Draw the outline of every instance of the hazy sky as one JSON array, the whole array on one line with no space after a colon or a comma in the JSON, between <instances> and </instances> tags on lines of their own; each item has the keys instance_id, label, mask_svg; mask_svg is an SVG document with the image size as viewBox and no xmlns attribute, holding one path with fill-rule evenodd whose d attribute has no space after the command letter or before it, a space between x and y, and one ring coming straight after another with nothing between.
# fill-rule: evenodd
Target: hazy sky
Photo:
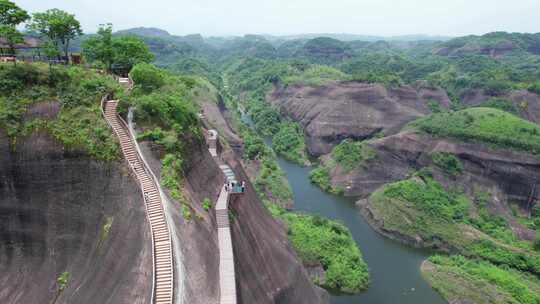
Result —
<instances>
[{"instance_id":1,"label":"hazy sky","mask_svg":"<svg viewBox=\"0 0 540 304\"><path fill-rule=\"evenodd\" d=\"M116 30L141 26L162 28L173 34L181 35L199 33L206 35L239 35L247 33L284 34L313 33L345 33L386 36L416 34L447 35L454 36L470 34L479 34L500 30L515 32L540 32L540 0L271 0L77 0L13 0L20 6L32 12L53 8L58 8L74 13L81 22L85 32L95 32L98 24L110 22L114 24Z\"/></svg>"}]
</instances>

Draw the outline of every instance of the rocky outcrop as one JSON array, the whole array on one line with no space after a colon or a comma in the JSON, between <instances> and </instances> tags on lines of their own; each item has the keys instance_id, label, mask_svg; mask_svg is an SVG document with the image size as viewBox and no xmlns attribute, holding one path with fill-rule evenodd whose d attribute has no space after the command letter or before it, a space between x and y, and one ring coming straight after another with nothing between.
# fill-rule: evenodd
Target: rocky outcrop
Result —
<instances>
[{"instance_id":1,"label":"rocky outcrop","mask_svg":"<svg viewBox=\"0 0 540 304\"><path fill-rule=\"evenodd\" d=\"M407 178L412 173L424 167L431 166L437 180L447 187L458 187L465 192L468 196L473 197L480 191L489 192L491 196L489 207L494 212L507 218L515 229L515 233L526 239L531 239L535 236L532 231L512 222L512 212L507 202L517 203L523 210L528 209L531 197L537 196L540 186L540 158L529 154L502 149L496 149L477 143L467 143L443 139L438 139L412 132L404 132L378 140L370 140L367 144L375 150L376 157L363 166L349 172L344 171L339 165L330 171L332 185L345 189L345 194L351 196L359 196L364 199L384 184ZM458 157L463 166L463 173L456 176L450 176L437 169L432 163L431 154L435 152L448 152ZM537 195L530 195L535 191Z\"/></svg>"},{"instance_id":2,"label":"rocky outcrop","mask_svg":"<svg viewBox=\"0 0 540 304\"><path fill-rule=\"evenodd\" d=\"M35 132L27 138L18 138L15 145L11 144L4 131L0 131L0 303L147 303L151 300L152 264L150 235L141 194L137 185L122 162L102 162L93 160L84 152L66 149L46 132ZM70 273L66 288L61 292L57 279L64 272ZM31 109L32 115L58 107L50 103L38 105L43 109Z\"/></svg>"},{"instance_id":3,"label":"rocky outcrop","mask_svg":"<svg viewBox=\"0 0 540 304\"><path fill-rule=\"evenodd\" d=\"M469 90L463 93L460 99L465 106L476 106L481 104L494 97L498 97L506 99L512 102L519 116L530 121L540 124L540 95L531 92L527 90L515 90L500 96L491 96L483 90L477 89L475 90Z\"/></svg>"},{"instance_id":4,"label":"rocky outcrop","mask_svg":"<svg viewBox=\"0 0 540 304\"><path fill-rule=\"evenodd\" d=\"M307 41L302 47L296 54L298 56L305 57L318 62L332 62L341 61L352 56L352 51L350 47L345 43L339 40L327 37L319 37Z\"/></svg>"},{"instance_id":5,"label":"rocky outcrop","mask_svg":"<svg viewBox=\"0 0 540 304\"><path fill-rule=\"evenodd\" d=\"M443 90L426 87L420 84L416 86L405 86L389 89L380 84L369 84L357 82L336 82L317 87L296 85L277 88L268 95L268 101L281 109L284 114L292 119L301 123L304 128L309 152L313 155L317 156L331 152L332 147L346 138L352 138L360 140L369 138L380 132L389 135L397 133L406 123L431 112L428 104L432 101L439 104L442 108L448 108L450 101L447 95Z\"/></svg>"},{"instance_id":6,"label":"rocky outcrop","mask_svg":"<svg viewBox=\"0 0 540 304\"><path fill-rule=\"evenodd\" d=\"M412 170L417 170L432 164L431 154L435 152L448 152L459 158L464 167L463 174L456 176L452 182L462 183L466 190L471 188L474 183L488 187L497 187L509 197L511 201L520 202L526 202L530 195L530 191L534 185L540 186L540 158L529 154L503 149L495 149L479 143L468 143L445 139L440 139L408 131L381 139L368 141L368 145L375 150L376 157L370 161L364 166L345 174L338 166L332 173L332 181L337 184L348 183L350 186L346 192L349 195L358 195L364 198L383 184L397 180L403 179L410 174Z\"/></svg>"}]
</instances>

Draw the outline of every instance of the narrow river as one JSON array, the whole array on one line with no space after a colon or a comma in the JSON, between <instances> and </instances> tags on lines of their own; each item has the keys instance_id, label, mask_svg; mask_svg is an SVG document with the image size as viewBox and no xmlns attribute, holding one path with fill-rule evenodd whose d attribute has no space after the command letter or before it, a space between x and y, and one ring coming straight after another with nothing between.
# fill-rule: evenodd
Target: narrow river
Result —
<instances>
[{"instance_id":1,"label":"narrow river","mask_svg":"<svg viewBox=\"0 0 540 304\"><path fill-rule=\"evenodd\" d=\"M348 227L361 250L364 258L370 269L370 275L371 281L368 290L357 295L347 296L332 296L331 304L445 304L444 299L427 284L421 276L419 268L423 260L428 256L428 252L407 247L383 237L374 231L363 218L354 204L354 199L340 197L326 193L310 183L309 178L309 172L312 168L304 168L280 158L279 164L286 174L293 191L295 206L295 210L313 214L317 214L340 221Z\"/></svg>"},{"instance_id":2,"label":"narrow river","mask_svg":"<svg viewBox=\"0 0 540 304\"><path fill-rule=\"evenodd\" d=\"M361 251L370 271L370 284L368 290L356 295L331 295L331 304L448 304L445 300L429 286L420 274L420 265L429 255L428 251L411 248L386 238L374 231L364 219L355 205L355 199L342 197L327 193L312 184L309 179L309 173L312 167L301 167L278 156L279 167L285 172L293 193L295 211L318 214L331 219L338 220L348 227ZM243 122L253 127L253 123L250 117L241 110ZM266 138L265 143L271 147L271 140Z\"/></svg>"}]
</instances>

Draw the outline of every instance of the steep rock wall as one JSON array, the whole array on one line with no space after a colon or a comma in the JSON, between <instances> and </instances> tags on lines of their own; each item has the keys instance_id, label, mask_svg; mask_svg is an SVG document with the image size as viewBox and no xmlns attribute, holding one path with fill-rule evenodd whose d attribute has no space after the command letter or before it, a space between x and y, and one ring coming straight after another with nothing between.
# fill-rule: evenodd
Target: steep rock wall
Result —
<instances>
[{"instance_id":1,"label":"steep rock wall","mask_svg":"<svg viewBox=\"0 0 540 304\"><path fill-rule=\"evenodd\" d=\"M540 158L524 153L503 149L495 149L488 146L476 143L468 143L451 140L435 138L410 132L403 132L396 135L377 140L372 140L367 143L375 152L375 158L357 169L347 172L338 166L331 173L333 183L348 187L346 195L365 197L384 184L390 182L406 178L410 173L432 164L431 154L435 152L448 152L457 156L463 165L463 174L455 177L453 181L463 185L467 189L471 190L473 184L497 187L512 201L525 203L529 197L532 186L540 184Z\"/></svg>"},{"instance_id":2,"label":"steep rock wall","mask_svg":"<svg viewBox=\"0 0 540 304\"><path fill-rule=\"evenodd\" d=\"M128 174L128 169L120 162L105 163L93 160L83 152L67 150L46 132L35 132L27 138L19 138L13 147L5 133L0 129L0 303L148 303L150 299L152 267L150 235L145 215L143 202L138 186ZM70 272L70 278L64 290L60 293L57 279L62 272Z\"/></svg>"},{"instance_id":3,"label":"steep rock wall","mask_svg":"<svg viewBox=\"0 0 540 304\"><path fill-rule=\"evenodd\" d=\"M407 123L430 112L429 105L430 101L438 102L442 108L448 108L450 101L444 90L421 87L405 86L389 89L379 84L371 84L355 82L336 82L316 87L294 85L283 88L277 88L267 96L267 100L272 104L279 107L283 113L292 119L299 122L304 127L308 149L311 154L317 156L329 153L334 146L346 138L363 139L369 138L379 132L389 135L396 133Z\"/></svg>"},{"instance_id":4,"label":"steep rock wall","mask_svg":"<svg viewBox=\"0 0 540 304\"><path fill-rule=\"evenodd\" d=\"M283 226L272 218L253 191L253 186L248 183L248 192L244 195L233 199L231 206L232 222L231 222L238 297L240 304L307 304L328 303L326 293L311 283L303 267L288 242ZM184 185L186 190L184 194L191 207L192 216L189 220L183 217L180 204L170 198L174 215L174 224L177 228L177 237L181 243L186 279L185 285L186 303L195 304L217 304L219 293L219 249L217 243L217 225L213 209L205 211L201 204L204 198L209 198L214 205L224 182L223 174L209 153L206 146L199 142L190 142L187 147L184 171L185 177ZM160 172L159 156L162 152L158 147L148 143L142 143L144 154L157 177ZM249 181L236 159L233 152L228 149L223 156L234 170L239 180Z\"/></svg>"}]
</instances>

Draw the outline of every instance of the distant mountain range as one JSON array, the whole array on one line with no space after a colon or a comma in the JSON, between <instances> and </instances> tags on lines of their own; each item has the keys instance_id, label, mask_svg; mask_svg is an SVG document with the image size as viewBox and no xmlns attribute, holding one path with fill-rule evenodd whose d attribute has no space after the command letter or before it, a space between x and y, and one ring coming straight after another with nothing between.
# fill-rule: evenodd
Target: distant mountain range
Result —
<instances>
[{"instance_id":1,"label":"distant mountain range","mask_svg":"<svg viewBox=\"0 0 540 304\"><path fill-rule=\"evenodd\" d=\"M447 41L455 37L446 36L416 35L388 36L362 35L342 33L313 33L309 34L285 35L256 34L248 34L244 36L259 36L264 38L271 42L287 40L307 40L319 37L326 37L344 41L356 41L358 40L371 42L380 41ZM149 27L138 27L135 28L118 31L117 34L134 34L142 36L169 38L177 35L172 35L167 31L162 29ZM224 36L218 38L226 39L233 39L241 36ZM199 34L187 35L188 36L203 36ZM211 38L216 38L218 37L208 37Z\"/></svg>"}]
</instances>

